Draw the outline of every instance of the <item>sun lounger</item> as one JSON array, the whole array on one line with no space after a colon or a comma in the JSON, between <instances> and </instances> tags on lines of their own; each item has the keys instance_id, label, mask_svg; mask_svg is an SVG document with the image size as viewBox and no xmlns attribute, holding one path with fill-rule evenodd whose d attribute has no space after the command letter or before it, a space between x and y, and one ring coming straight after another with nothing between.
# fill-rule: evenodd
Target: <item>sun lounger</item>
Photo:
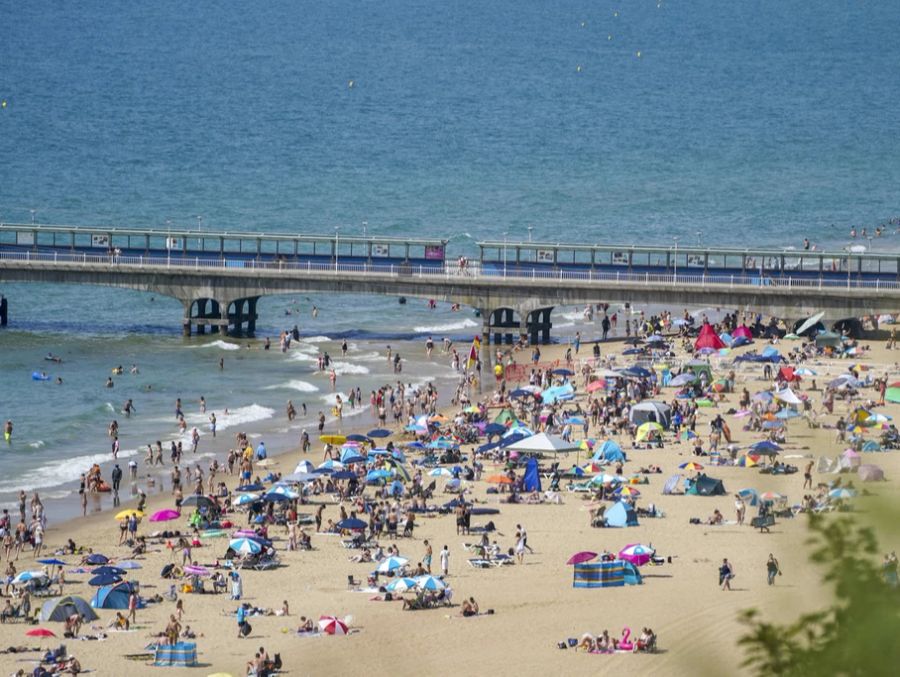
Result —
<instances>
[{"instance_id":1,"label":"sun lounger","mask_svg":"<svg viewBox=\"0 0 900 677\"><path fill-rule=\"evenodd\" d=\"M571 483L567 486L568 492L590 492L592 489L591 482L583 482L581 483Z\"/></svg>"},{"instance_id":2,"label":"sun lounger","mask_svg":"<svg viewBox=\"0 0 900 677\"><path fill-rule=\"evenodd\" d=\"M486 559L480 558L469 558L467 561L469 565L474 568L490 568L492 565L491 561Z\"/></svg>"}]
</instances>

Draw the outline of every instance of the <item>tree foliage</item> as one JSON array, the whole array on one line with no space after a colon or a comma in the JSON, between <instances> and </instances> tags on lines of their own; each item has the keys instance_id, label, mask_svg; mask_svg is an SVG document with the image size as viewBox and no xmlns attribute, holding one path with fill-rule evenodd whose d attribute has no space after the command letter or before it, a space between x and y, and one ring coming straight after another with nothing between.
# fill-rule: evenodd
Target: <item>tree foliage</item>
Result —
<instances>
[{"instance_id":1,"label":"tree foliage","mask_svg":"<svg viewBox=\"0 0 900 677\"><path fill-rule=\"evenodd\" d=\"M809 524L813 549L810 559L824 569L824 581L834 589L834 603L823 610L801 616L793 623L781 625L765 622L756 610L745 611L741 620L748 626L748 632L739 641L745 652L744 665L757 674L805 677L809 675L871 675L896 674L900 661L900 612L900 596L895 588L886 582L877 559L878 547L873 530L860 527L851 516L825 517L811 514Z\"/></svg>"}]
</instances>

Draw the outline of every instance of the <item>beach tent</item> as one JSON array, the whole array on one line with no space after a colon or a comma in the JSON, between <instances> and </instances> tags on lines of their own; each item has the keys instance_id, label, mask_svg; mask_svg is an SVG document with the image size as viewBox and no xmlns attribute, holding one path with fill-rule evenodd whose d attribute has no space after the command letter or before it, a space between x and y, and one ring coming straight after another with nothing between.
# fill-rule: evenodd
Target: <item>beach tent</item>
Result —
<instances>
[{"instance_id":1,"label":"beach tent","mask_svg":"<svg viewBox=\"0 0 900 677\"><path fill-rule=\"evenodd\" d=\"M741 336L737 336L739 337L734 338L731 345L732 348L736 348L748 345L752 342L751 338Z\"/></svg>"},{"instance_id":2,"label":"beach tent","mask_svg":"<svg viewBox=\"0 0 900 677\"><path fill-rule=\"evenodd\" d=\"M176 667L197 667L197 654L196 643L192 642L180 642L173 645L157 644L155 648L154 661L153 666Z\"/></svg>"},{"instance_id":3,"label":"beach tent","mask_svg":"<svg viewBox=\"0 0 900 677\"><path fill-rule=\"evenodd\" d=\"M620 587L626 585L642 584L642 577L635 567L631 563L619 560L604 562L586 562L574 565L573 588L591 588Z\"/></svg>"},{"instance_id":4,"label":"beach tent","mask_svg":"<svg viewBox=\"0 0 900 677\"><path fill-rule=\"evenodd\" d=\"M868 440L862 447L862 451L867 452L878 452L883 450L881 444L874 440Z\"/></svg>"},{"instance_id":5,"label":"beach tent","mask_svg":"<svg viewBox=\"0 0 900 677\"><path fill-rule=\"evenodd\" d=\"M666 430L670 426L671 420L671 409L668 404L656 401L645 401L632 406L629 416L630 421L637 426L647 422L655 422L661 424Z\"/></svg>"},{"instance_id":6,"label":"beach tent","mask_svg":"<svg viewBox=\"0 0 900 677\"><path fill-rule=\"evenodd\" d=\"M695 359L687 362L684 366L685 368L690 370L699 380L701 375L705 373L707 377L707 382L712 383L713 378L711 365L706 360Z\"/></svg>"},{"instance_id":7,"label":"beach tent","mask_svg":"<svg viewBox=\"0 0 900 677\"><path fill-rule=\"evenodd\" d=\"M541 491L541 487L540 474L538 468L538 464L536 459L532 457L527 461L524 477L524 490L528 492Z\"/></svg>"},{"instance_id":8,"label":"beach tent","mask_svg":"<svg viewBox=\"0 0 900 677\"><path fill-rule=\"evenodd\" d=\"M743 501L747 505L751 506L756 506L758 502L758 492L754 489L750 488L746 488L739 491L737 494Z\"/></svg>"},{"instance_id":9,"label":"beach tent","mask_svg":"<svg viewBox=\"0 0 900 677\"><path fill-rule=\"evenodd\" d=\"M546 433L539 433L539 434L524 438L507 447L511 450L523 453L553 453L574 452L580 450L580 444L577 442L569 442L558 436L549 435Z\"/></svg>"},{"instance_id":10,"label":"beach tent","mask_svg":"<svg viewBox=\"0 0 900 677\"><path fill-rule=\"evenodd\" d=\"M619 501L607 510L604 514L607 527L618 527L637 526L639 525L635 511L632 507L621 501Z\"/></svg>"},{"instance_id":11,"label":"beach tent","mask_svg":"<svg viewBox=\"0 0 900 677\"><path fill-rule=\"evenodd\" d=\"M722 481L705 475L700 475L693 483L688 493L704 496L724 495L726 493L724 485Z\"/></svg>"},{"instance_id":12,"label":"beach tent","mask_svg":"<svg viewBox=\"0 0 900 677\"><path fill-rule=\"evenodd\" d=\"M874 481L882 481L885 479L883 470L878 466L870 464L864 464L857 467L857 472L861 480L865 482Z\"/></svg>"},{"instance_id":13,"label":"beach tent","mask_svg":"<svg viewBox=\"0 0 900 677\"><path fill-rule=\"evenodd\" d=\"M129 599L132 591L137 589L130 583L124 581L113 585L103 586L98 589L91 601L91 607L98 609L127 609ZM145 606L142 600L138 597L138 608L142 608Z\"/></svg>"},{"instance_id":14,"label":"beach tent","mask_svg":"<svg viewBox=\"0 0 900 677\"><path fill-rule=\"evenodd\" d=\"M719 334L719 337L723 343L727 346L732 346L734 339L732 335L726 332L722 332L724 333Z\"/></svg>"},{"instance_id":15,"label":"beach tent","mask_svg":"<svg viewBox=\"0 0 900 677\"><path fill-rule=\"evenodd\" d=\"M736 328L732 334L733 338L739 338L752 339L752 333L750 329L744 324L740 325L742 326Z\"/></svg>"},{"instance_id":16,"label":"beach tent","mask_svg":"<svg viewBox=\"0 0 900 677\"><path fill-rule=\"evenodd\" d=\"M726 346L716 333L712 325L707 323L703 325L697 338L694 345L695 352L705 348L709 348L717 350Z\"/></svg>"},{"instance_id":17,"label":"beach tent","mask_svg":"<svg viewBox=\"0 0 900 677\"><path fill-rule=\"evenodd\" d=\"M847 449L839 456L839 465L841 469L847 471L855 469L861 465L861 459L860 454L851 449Z\"/></svg>"},{"instance_id":18,"label":"beach tent","mask_svg":"<svg viewBox=\"0 0 900 677\"><path fill-rule=\"evenodd\" d=\"M626 456L619 444L612 440L606 440L597 450L594 454L591 460L610 462L623 462L627 460Z\"/></svg>"},{"instance_id":19,"label":"beach tent","mask_svg":"<svg viewBox=\"0 0 900 677\"><path fill-rule=\"evenodd\" d=\"M74 596L66 596L49 600L43 604L40 614L40 621L45 622L50 621L63 622L70 616L75 613L81 613L86 621L94 621L98 619L98 615L87 601L80 597Z\"/></svg>"},{"instance_id":20,"label":"beach tent","mask_svg":"<svg viewBox=\"0 0 900 677\"><path fill-rule=\"evenodd\" d=\"M793 368L788 366L780 367L778 374L778 378L788 382L799 381L801 380L800 376L795 373Z\"/></svg>"},{"instance_id":21,"label":"beach tent","mask_svg":"<svg viewBox=\"0 0 900 677\"><path fill-rule=\"evenodd\" d=\"M493 423L504 426L508 426L517 423L518 419L512 409L504 408L500 412L494 419Z\"/></svg>"}]
</instances>

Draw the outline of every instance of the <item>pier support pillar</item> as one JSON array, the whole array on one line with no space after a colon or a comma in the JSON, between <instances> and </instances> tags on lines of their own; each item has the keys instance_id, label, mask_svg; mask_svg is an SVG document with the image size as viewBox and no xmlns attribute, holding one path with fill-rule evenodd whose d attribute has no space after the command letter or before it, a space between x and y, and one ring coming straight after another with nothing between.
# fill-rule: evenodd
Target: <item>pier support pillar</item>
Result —
<instances>
[{"instance_id":1,"label":"pier support pillar","mask_svg":"<svg viewBox=\"0 0 900 677\"><path fill-rule=\"evenodd\" d=\"M550 343L550 331L552 327L551 316L553 307L542 308L537 309L528 314L527 322L530 342L534 345L539 343L544 344Z\"/></svg>"},{"instance_id":2,"label":"pier support pillar","mask_svg":"<svg viewBox=\"0 0 900 677\"><path fill-rule=\"evenodd\" d=\"M182 300L183 309L182 332L184 337L190 337L192 333L192 321L191 315L193 303L191 300Z\"/></svg>"},{"instance_id":3,"label":"pier support pillar","mask_svg":"<svg viewBox=\"0 0 900 677\"><path fill-rule=\"evenodd\" d=\"M8 322L8 302L6 296L0 296L0 327L6 327Z\"/></svg>"}]
</instances>

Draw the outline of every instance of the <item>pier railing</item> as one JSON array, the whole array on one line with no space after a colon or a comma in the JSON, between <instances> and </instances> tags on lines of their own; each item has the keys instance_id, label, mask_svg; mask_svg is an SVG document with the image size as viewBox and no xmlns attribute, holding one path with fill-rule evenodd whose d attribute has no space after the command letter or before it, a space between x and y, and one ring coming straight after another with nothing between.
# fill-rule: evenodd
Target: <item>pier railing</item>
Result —
<instances>
[{"instance_id":1,"label":"pier railing","mask_svg":"<svg viewBox=\"0 0 900 677\"><path fill-rule=\"evenodd\" d=\"M300 275L360 276L483 281L487 283L503 281L542 281L655 286L670 285L729 288L785 288L803 290L836 289L899 290L900 282L895 280L873 279L850 274L845 277L793 277L788 274L709 274L693 272L651 273L620 271L549 269L519 270L500 266L484 268L476 261L461 267L456 262L430 265L324 262L302 261L280 261L174 256L144 256L96 255L68 252L27 252L0 252L0 260L41 267L49 265L70 266L75 265L94 270L120 270L165 269L174 271L205 270L239 274L256 272L289 277Z\"/></svg>"}]
</instances>

